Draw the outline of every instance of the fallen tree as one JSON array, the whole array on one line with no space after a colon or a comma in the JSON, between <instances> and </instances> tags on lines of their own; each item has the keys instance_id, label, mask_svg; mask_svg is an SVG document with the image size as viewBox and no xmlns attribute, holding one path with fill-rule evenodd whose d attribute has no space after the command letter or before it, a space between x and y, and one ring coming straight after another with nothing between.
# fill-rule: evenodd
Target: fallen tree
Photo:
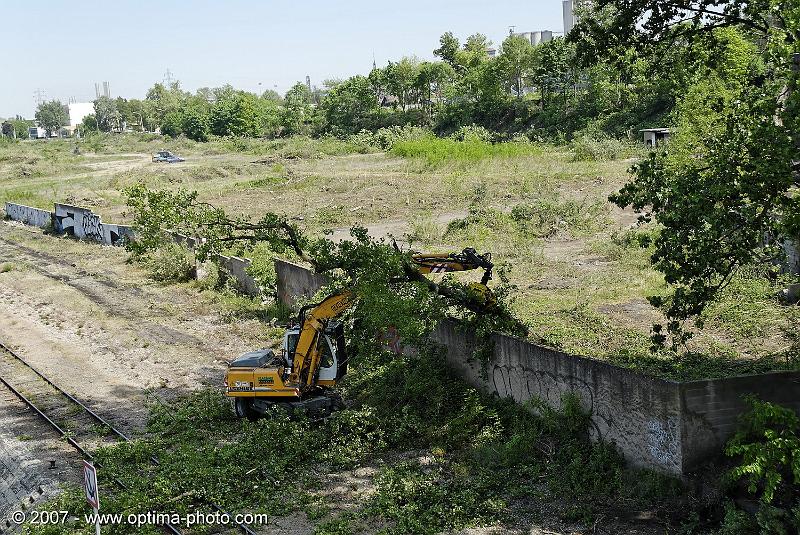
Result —
<instances>
[{"instance_id":1,"label":"fallen tree","mask_svg":"<svg viewBox=\"0 0 800 535\"><path fill-rule=\"evenodd\" d=\"M351 239L335 243L325 236L311 237L293 221L284 216L269 212L256 221L243 217L232 217L220 208L198 200L196 192L151 190L142 185L136 185L124 191L132 213L138 239L128 244L128 250L138 257L173 242L173 232L198 237L194 253L200 262L233 249L245 256L257 246L266 244L274 254L298 259L309 264L316 272L326 274L330 281L329 290L348 287L359 296L359 303L353 313L361 327L373 332L382 330L392 324L407 342L421 341L438 321L447 315L457 315L469 322L476 331L486 333L497 331L526 336L527 328L512 315L510 307L510 286L501 267L498 271L501 282L492 289L494 299L489 303L468 286L449 274L437 282L423 275L414 265L411 251L403 251L385 239L377 240L369 236L365 228L355 226L351 230Z\"/></svg>"}]
</instances>

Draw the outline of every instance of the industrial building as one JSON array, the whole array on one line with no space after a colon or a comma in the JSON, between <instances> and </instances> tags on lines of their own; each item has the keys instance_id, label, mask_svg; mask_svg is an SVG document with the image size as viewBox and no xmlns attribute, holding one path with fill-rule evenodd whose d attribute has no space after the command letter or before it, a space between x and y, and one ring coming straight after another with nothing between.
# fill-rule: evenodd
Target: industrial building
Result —
<instances>
[{"instance_id":1,"label":"industrial building","mask_svg":"<svg viewBox=\"0 0 800 535\"><path fill-rule=\"evenodd\" d=\"M69 124L67 128L71 135L77 126L82 123L85 117L94 113L94 104L91 102L73 102L68 104Z\"/></svg>"},{"instance_id":2,"label":"industrial building","mask_svg":"<svg viewBox=\"0 0 800 535\"><path fill-rule=\"evenodd\" d=\"M568 34L578 22L577 17L575 13L575 0L563 0L562 5L563 29L564 35Z\"/></svg>"},{"instance_id":3,"label":"industrial building","mask_svg":"<svg viewBox=\"0 0 800 535\"><path fill-rule=\"evenodd\" d=\"M562 0L563 31L564 35L568 34L578 22L578 18L575 12L575 3L581 0ZM522 37L528 41L534 46L551 41L552 41L555 32L548 30L541 30L539 31L533 31L513 33L511 35Z\"/></svg>"}]
</instances>

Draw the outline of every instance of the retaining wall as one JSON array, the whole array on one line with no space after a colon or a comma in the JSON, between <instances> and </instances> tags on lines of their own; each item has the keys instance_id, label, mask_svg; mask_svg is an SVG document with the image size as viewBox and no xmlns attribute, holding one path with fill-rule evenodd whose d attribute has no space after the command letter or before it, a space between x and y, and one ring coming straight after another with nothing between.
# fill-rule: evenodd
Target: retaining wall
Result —
<instances>
[{"instance_id":1,"label":"retaining wall","mask_svg":"<svg viewBox=\"0 0 800 535\"><path fill-rule=\"evenodd\" d=\"M261 294L261 289L252 276L246 271L251 263L250 259L245 259L237 257L230 257L222 255L214 255L213 260L231 276L237 283L239 290L248 295L253 296Z\"/></svg>"},{"instance_id":2,"label":"retaining wall","mask_svg":"<svg viewBox=\"0 0 800 535\"><path fill-rule=\"evenodd\" d=\"M55 203L54 224L56 232L70 235L80 239L88 239L108 245L120 245L124 240L133 238L133 230L131 226L103 223L100 216L85 208L70 205Z\"/></svg>"},{"instance_id":3,"label":"retaining wall","mask_svg":"<svg viewBox=\"0 0 800 535\"><path fill-rule=\"evenodd\" d=\"M278 299L288 306L292 306L297 298L304 297L309 297L313 295L323 286L327 283L327 279L324 275L316 273L308 269L293 263L278 259L275 259L275 267L277 278L277 289Z\"/></svg>"},{"instance_id":4,"label":"retaining wall","mask_svg":"<svg viewBox=\"0 0 800 535\"><path fill-rule=\"evenodd\" d=\"M8 218L25 224L42 228L52 227L54 214L49 211L18 204L7 202L5 204L5 212Z\"/></svg>"},{"instance_id":5,"label":"retaining wall","mask_svg":"<svg viewBox=\"0 0 800 535\"><path fill-rule=\"evenodd\" d=\"M247 272L247 268L251 265L251 260L243 258L218 254L211 254L210 259L227 272L228 276L232 277L236 282L239 290L248 295L253 296L261 295L261 290L255 279ZM197 244L198 238L188 236L175 232L169 232L175 242L185 246L193 251Z\"/></svg>"},{"instance_id":6,"label":"retaining wall","mask_svg":"<svg viewBox=\"0 0 800 535\"><path fill-rule=\"evenodd\" d=\"M454 321L443 321L435 330L433 338L446 349L447 361L454 370L471 384L486 392L522 403L537 397L556 409L560 407L564 394L575 394L591 416L593 438L614 442L622 454L634 465L656 469L666 473L679 474L684 471L680 436L681 406L677 383L647 376L603 362L564 353L501 334L493 335L494 352L492 360L484 370L481 364L470 360L477 346L474 335Z\"/></svg>"},{"instance_id":7,"label":"retaining wall","mask_svg":"<svg viewBox=\"0 0 800 535\"><path fill-rule=\"evenodd\" d=\"M736 430L738 417L748 408L744 400L745 395L754 394L761 399L790 407L800 414L800 372L775 372L764 374L685 382L679 384L682 415L682 443L684 472L696 468L706 460L722 451L725 443Z\"/></svg>"}]
</instances>

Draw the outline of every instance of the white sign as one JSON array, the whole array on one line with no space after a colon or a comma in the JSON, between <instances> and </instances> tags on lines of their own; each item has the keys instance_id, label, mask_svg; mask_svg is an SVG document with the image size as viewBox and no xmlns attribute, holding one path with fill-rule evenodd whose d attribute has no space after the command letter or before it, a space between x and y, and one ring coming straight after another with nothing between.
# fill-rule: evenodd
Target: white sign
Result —
<instances>
[{"instance_id":1,"label":"white sign","mask_svg":"<svg viewBox=\"0 0 800 535\"><path fill-rule=\"evenodd\" d=\"M99 508L99 492L97 482L97 474L96 469L93 464L85 460L83 461L84 469L84 488L87 502L93 509L98 510Z\"/></svg>"}]
</instances>

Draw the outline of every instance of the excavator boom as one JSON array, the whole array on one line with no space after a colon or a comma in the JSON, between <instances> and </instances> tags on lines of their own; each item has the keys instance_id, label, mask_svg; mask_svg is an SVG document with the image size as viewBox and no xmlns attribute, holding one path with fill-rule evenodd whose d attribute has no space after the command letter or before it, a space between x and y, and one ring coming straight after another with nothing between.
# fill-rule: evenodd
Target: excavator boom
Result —
<instances>
[{"instance_id":1,"label":"excavator boom","mask_svg":"<svg viewBox=\"0 0 800 535\"><path fill-rule=\"evenodd\" d=\"M345 290L331 295L318 304L303 307L299 313L300 333L296 348L292 360L292 371L286 385L296 386L302 389L313 386L315 380L314 376L320 362L320 338L328 321L339 316L351 306L355 300L355 296L350 290Z\"/></svg>"}]
</instances>

